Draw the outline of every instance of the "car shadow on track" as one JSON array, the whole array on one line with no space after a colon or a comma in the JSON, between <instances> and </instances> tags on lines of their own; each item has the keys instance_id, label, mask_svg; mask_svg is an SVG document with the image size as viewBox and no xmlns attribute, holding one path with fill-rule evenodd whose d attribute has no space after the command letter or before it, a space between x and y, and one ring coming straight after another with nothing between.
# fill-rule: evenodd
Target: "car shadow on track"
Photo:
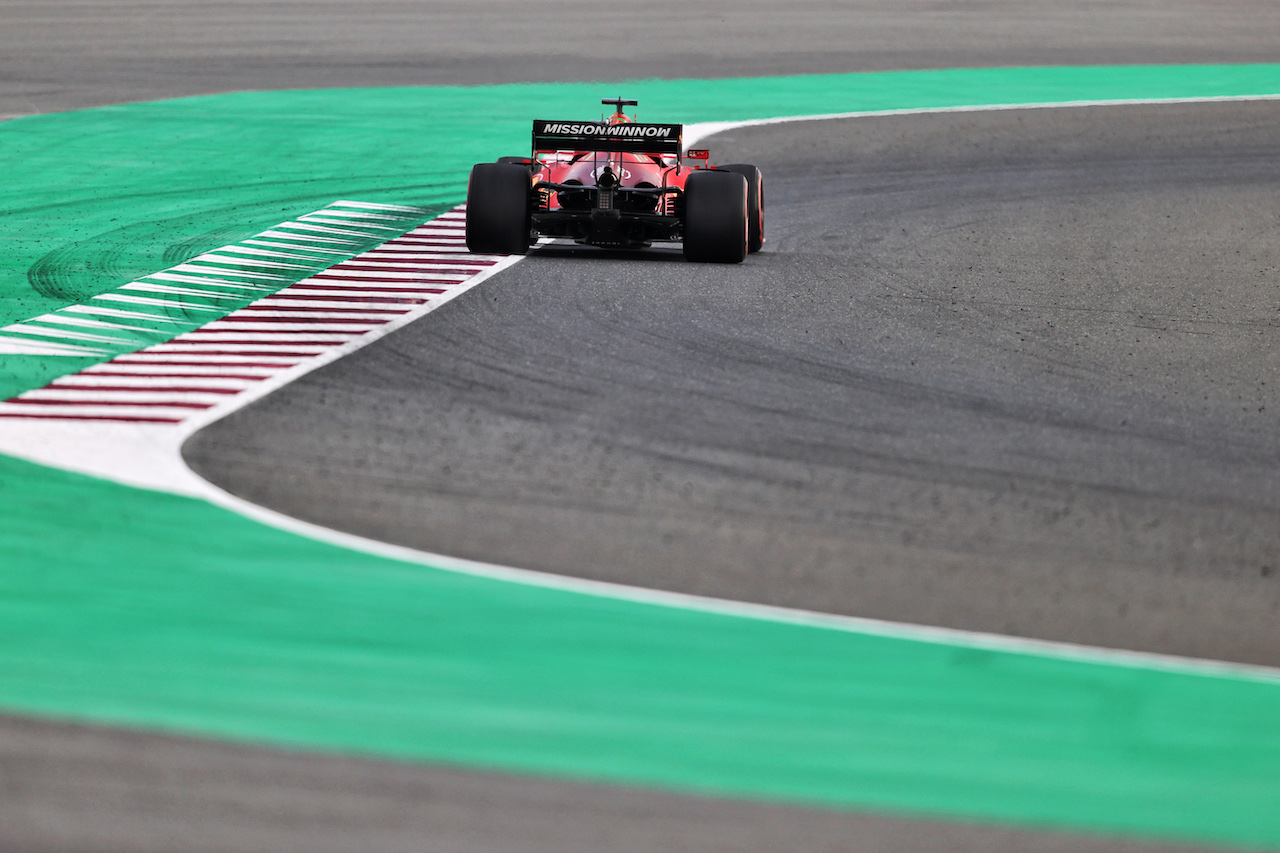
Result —
<instances>
[{"instance_id":1,"label":"car shadow on track","mask_svg":"<svg viewBox=\"0 0 1280 853\"><path fill-rule=\"evenodd\" d=\"M618 249L606 249L575 244L567 241L557 241L550 244L532 247L527 257L534 258L578 259L583 260L624 260L638 262L670 263L674 262L681 263L685 261L681 247L677 244L666 244L645 249L628 250Z\"/></svg>"}]
</instances>

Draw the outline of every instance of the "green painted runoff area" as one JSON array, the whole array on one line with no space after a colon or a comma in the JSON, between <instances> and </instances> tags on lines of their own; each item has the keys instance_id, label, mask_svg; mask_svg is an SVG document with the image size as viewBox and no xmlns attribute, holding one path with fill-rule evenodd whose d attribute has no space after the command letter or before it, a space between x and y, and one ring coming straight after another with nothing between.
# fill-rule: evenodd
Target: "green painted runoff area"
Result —
<instances>
[{"instance_id":1,"label":"green painted runoff area","mask_svg":"<svg viewBox=\"0 0 1280 853\"><path fill-rule=\"evenodd\" d=\"M1264 848L1280 846L1280 684L956 647L657 606L469 576L344 550L264 526L202 501L127 487L0 456L0 705L9 711L281 745L845 808L863 808ZM1234 67L1005 69L729 80L247 93L98 109L0 122L0 320L9 323L75 302L341 198L447 208L461 200L471 163L525 151L531 118L594 117L600 96L639 97L643 118L686 122L967 104L1274 94L1280 91L1280 65ZM0 369L8 393L80 364L6 356Z\"/></svg>"}]
</instances>

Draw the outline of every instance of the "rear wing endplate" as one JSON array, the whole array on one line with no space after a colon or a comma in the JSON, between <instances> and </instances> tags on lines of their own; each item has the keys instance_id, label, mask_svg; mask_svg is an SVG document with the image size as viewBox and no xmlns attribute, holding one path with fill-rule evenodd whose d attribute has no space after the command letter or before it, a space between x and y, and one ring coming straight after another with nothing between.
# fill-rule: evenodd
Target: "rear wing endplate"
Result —
<instances>
[{"instance_id":1,"label":"rear wing endplate","mask_svg":"<svg viewBox=\"0 0 1280 853\"><path fill-rule=\"evenodd\" d=\"M535 120L533 124L533 151L601 151L672 155L679 156L681 152L683 124L652 124L630 123L608 124L595 122Z\"/></svg>"}]
</instances>

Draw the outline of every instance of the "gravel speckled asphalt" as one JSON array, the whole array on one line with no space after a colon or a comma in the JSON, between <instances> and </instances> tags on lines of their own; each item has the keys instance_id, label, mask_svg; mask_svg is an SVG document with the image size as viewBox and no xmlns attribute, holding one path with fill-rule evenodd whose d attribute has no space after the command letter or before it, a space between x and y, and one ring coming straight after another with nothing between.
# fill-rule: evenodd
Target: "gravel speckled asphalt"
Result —
<instances>
[{"instance_id":1,"label":"gravel speckled asphalt","mask_svg":"<svg viewBox=\"0 0 1280 853\"><path fill-rule=\"evenodd\" d=\"M767 168L770 243L743 268L689 268L678 260L547 251L379 346L311 377L195 439L189 453L200 469L239 493L340 528L467 556L805 607L1276 664L1280 511L1277 481L1275 151L1280 139L1275 105L1217 105L931 117L741 131L712 140L717 152ZM234 89L780 73L1013 64L1272 60L1278 14L1251 3L908 3L741 5L724 14L670 3L644 21L613 4L439 4L96 2L63 8L0 2L0 116ZM0 840L11 850L1061 850L1172 850L1106 839L829 812L280 752L0 717ZM612 46L570 51L553 46L567 36ZM266 450L279 461L268 478L250 463Z\"/></svg>"},{"instance_id":2,"label":"gravel speckled asphalt","mask_svg":"<svg viewBox=\"0 0 1280 853\"><path fill-rule=\"evenodd\" d=\"M778 125L711 140L722 155L759 163L767 176L769 247L742 266L691 267L674 252L622 258L588 250L546 249L379 347L356 354L207 429L187 444L196 470L238 495L310 521L439 553L660 588L902 621L1253 663L1279 664L1280 458L1275 211L1280 118L1273 103L1046 110Z\"/></svg>"}]
</instances>

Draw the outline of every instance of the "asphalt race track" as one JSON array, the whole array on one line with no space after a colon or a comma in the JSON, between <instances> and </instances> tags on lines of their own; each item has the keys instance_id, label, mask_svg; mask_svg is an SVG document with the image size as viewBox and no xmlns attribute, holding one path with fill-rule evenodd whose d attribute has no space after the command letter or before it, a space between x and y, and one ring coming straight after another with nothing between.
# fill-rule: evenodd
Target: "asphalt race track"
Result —
<instances>
[{"instance_id":1,"label":"asphalt race track","mask_svg":"<svg viewBox=\"0 0 1280 853\"><path fill-rule=\"evenodd\" d=\"M205 430L187 445L196 470L238 495L310 521L438 553L672 590L902 621L1256 663L1280 664L1280 586L1269 573L1280 566L1280 469L1274 297L1280 247L1271 227L1280 113L1265 104L1040 110L777 125L710 141L725 156L759 164L768 177L768 249L741 266L689 267L676 251L623 258L570 247L545 249L381 346L356 354Z\"/></svg>"},{"instance_id":2,"label":"asphalt race track","mask_svg":"<svg viewBox=\"0 0 1280 853\"><path fill-rule=\"evenodd\" d=\"M1272 102L1084 108L849 120L732 131L709 141L718 160L757 163L767 174L768 245L741 267L691 267L669 250L628 256L550 247L384 342L316 373L196 436L186 450L195 469L237 494L308 520L425 550L628 583L849 614L1254 663L1280 664L1280 423L1275 190L1280 113ZM620 51L618 65L486 39L493 26L546 45L553 16L522 14L516 4L441 4L408 27L408 4L324 5L300 18L299 4L162 4L155 15L101 1L56 24L37 5L5 3L0 116L235 88L799 72L1062 62L1248 61L1268 58L1275 30L1253 4L984 4L961 16L930 3L869 5L857 21L837 4L815 4L806 18L779 4L748 14L699 13L726 36L713 53L669 23L673 46L654 64L641 41ZM783 807L435 768L312 756L10 718L0 720L0 840L12 850L1148 850L1173 848L1070 835ZM573 24L582 37L634 31L596 4Z\"/></svg>"}]
</instances>

